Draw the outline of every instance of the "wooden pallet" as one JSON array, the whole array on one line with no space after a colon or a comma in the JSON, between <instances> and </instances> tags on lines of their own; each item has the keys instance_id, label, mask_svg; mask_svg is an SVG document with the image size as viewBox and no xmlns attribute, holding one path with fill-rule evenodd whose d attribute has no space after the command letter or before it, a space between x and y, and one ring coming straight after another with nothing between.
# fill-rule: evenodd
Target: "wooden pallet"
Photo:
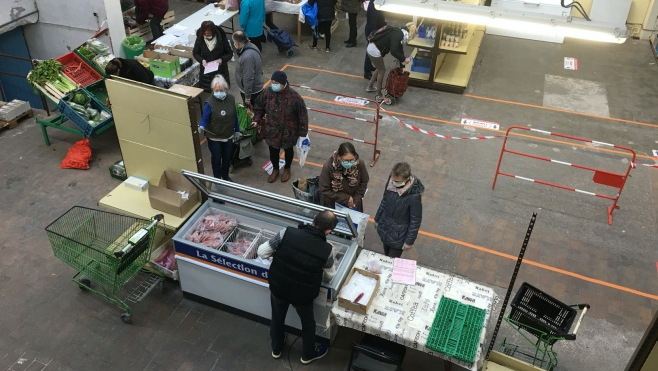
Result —
<instances>
[{"instance_id":1,"label":"wooden pallet","mask_svg":"<svg viewBox=\"0 0 658 371\"><path fill-rule=\"evenodd\" d=\"M126 27L125 32L126 30L126 36L138 36L143 37L147 35L151 35L151 30L149 25L150 24L146 23L137 27L131 28ZM172 9L165 14L165 16L161 23L164 29L167 29L174 25L175 21L175 13Z\"/></svg>"},{"instance_id":2,"label":"wooden pallet","mask_svg":"<svg viewBox=\"0 0 658 371\"><path fill-rule=\"evenodd\" d=\"M8 121L6 121L0 120L0 130L5 129L12 129L16 127L21 120L27 117L31 118L35 116L32 109L28 109L27 111L19 115L13 119Z\"/></svg>"}]
</instances>

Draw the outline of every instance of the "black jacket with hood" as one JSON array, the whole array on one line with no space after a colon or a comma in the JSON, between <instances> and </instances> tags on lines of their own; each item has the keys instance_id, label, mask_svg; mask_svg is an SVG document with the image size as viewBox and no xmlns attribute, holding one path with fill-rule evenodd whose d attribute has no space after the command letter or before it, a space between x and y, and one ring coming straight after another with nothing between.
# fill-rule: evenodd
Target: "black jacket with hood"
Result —
<instances>
[{"instance_id":1,"label":"black jacket with hood","mask_svg":"<svg viewBox=\"0 0 658 371\"><path fill-rule=\"evenodd\" d=\"M393 57L397 59L402 63L406 60L402 43L404 35L401 29L397 27L386 26L386 28L376 35L369 42L373 42L383 57L390 52Z\"/></svg>"},{"instance_id":2,"label":"black jacket with hood","mask_svg":"<svg viewBox=\"0 0 658 371\"><path fill-rule=\"evenodd\" d=\"M424 186L419 179L412 177L411 184L404 187L401 196L393 185L389 177L383 197L374 219L377 224L377 231L383 244L392 248L401 249L405 243L409 245L413 245L417 237L422 219L422 194L424 190Z\"/></svg>"}]
</instances>

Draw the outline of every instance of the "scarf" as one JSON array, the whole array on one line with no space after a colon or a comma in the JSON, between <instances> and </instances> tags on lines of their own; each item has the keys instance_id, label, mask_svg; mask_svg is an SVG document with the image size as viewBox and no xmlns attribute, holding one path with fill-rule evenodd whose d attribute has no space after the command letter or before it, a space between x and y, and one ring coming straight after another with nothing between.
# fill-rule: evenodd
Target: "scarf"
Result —
<instances>
[{"instance_id":1,"label":"scarf","mask_svg":"<svg viewBox=\"0 0 658 371\"><path fill-rule=\"evenodd\" d=\"M392 191L398 193L399 196L401 196L411 188L414 183L415 179L416 178L412 175L411 175L407 184L401 188L397 188L393 185L393 181L392 178L389 178L389 181L387 185L387 190Z\"/></svg>"},{"instance_id":2,"label":"scarf","mask_svg":"<svg viewBox=\"0 0 658 371\"><path fill-rule=\"evenodd\" d=\"M354 187L358 185L359 181L359 177L358 166L360 161L358 158L355 163L351 168L347 169L343 168L342 166L340 158L335 151L333 155L332 154L333 160L331 166L331 187L334 192L338 192L342 190L343 186L342 181L345 176L348 178L350 187Z\"/></svg>"},{"instance_id":3,"label":"scarf","mask_svg":"<svg viewBox=\"0 0 658 371\"><path fill-rule=\"evenodd\" d=\"M217 43L217 38L216 36L209 40L204 37L204 40L209 50L209 51L213 51Z\"/></svg>"}]
</instances>

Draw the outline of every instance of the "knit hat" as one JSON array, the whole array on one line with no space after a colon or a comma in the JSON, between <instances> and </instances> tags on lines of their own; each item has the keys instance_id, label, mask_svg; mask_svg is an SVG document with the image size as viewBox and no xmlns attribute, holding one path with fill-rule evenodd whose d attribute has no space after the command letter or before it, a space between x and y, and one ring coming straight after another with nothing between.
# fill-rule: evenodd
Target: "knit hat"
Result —
<instances>
[{"instance_id":1,"label":"knit hat","mask_svg":"<svg viewBox=\"0 0 658 371\"><path fill-rule=\"evenodd\" d=\"M281 71L275 71L272 75L271 80L274 81L275 81L285 86L287 83L287 76L285 72Z\"/></svg>"}]
</instances>

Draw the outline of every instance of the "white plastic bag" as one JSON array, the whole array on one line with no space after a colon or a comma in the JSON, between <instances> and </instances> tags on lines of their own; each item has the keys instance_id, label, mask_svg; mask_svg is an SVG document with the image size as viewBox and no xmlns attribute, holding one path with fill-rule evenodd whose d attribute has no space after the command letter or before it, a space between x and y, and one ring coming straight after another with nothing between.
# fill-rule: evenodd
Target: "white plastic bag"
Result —
<instances>
[{"instance_id":1,"label":"white plastic bag","mask_svg":"<svg viewBox=\"0 0 658 371\"><path fill-rule=\"evenodd\" d=\"M358 234L356 239L359 246L363 246L364 235L367 227L369 215L360 212L349 208L338 203L335 203L335 210L341 212L349 214L352 221ZM339 218L339 225L345 223L344 219ZM343 226L348 229L350 228L345 225Z\"/></svg>"},{"instance_id":2,"label":"white plastic bag","mask_svg":"<svg viewBox=\"0 0 658 371\"><path fill-rule=\"evenodd\" d=\"M298 137L298 138L295 149L297 153L297 158L298 156L300 166L302 167L305 165L305 161L310 150L311 146L310 140L308 136L308 135L304 137Z\"/></svg>"}]
</instances>

